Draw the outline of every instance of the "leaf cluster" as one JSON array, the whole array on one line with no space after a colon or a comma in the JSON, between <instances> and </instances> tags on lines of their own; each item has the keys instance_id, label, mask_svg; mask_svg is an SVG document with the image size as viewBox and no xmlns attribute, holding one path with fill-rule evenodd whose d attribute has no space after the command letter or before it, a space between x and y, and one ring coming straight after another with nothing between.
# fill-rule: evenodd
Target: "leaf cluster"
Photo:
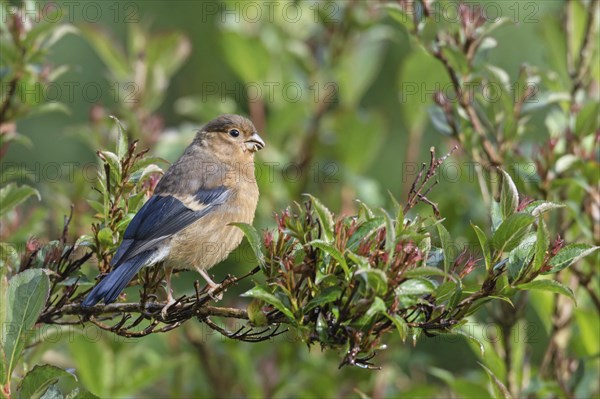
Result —
<instances>
[{"instance_id":1,"label":"leaf cluster","mask_svg":"<svg viewBox=\"0 0 600 399\"><path fill-rule=\"evenodd\" d=\"M332 213L313 195L303 204L277 215L278 228L275 232L267 231L262 238L248 225L244 229L267 280L244 294L259 301L249 314L251 322L259 324L267 319L283 321L295 327L307 344L319 343L322 348L335 348L345 354L340 366L347 364L371 367L370 360L383 345L382 338L388 332L396 330L403 341L410 337L414 340L422 333L429 335L456 331L483 305L494 298L510 303L516 291L543 290L563 294L574 300L574 294L568 287L555 280L539 279L541 275L556 273L598 248L583 244L565 245L560 239L552 243L543 218L543 213L560 205L538 201L519 209L519 199L511 177L502 170L503 179L500 202L494 202L491 212L493 228L491 234L486 234L480 227L473 225L479 241L479 248L473 253L463 252L456 254L453 240L440 219L416 217L412 219L405 218L402 207L397 204L393 217L383 209L374 211L360 201L358 214L341 218L335 222ZM468 276L478 268L483 270L476 282Z\"/></svg>"}]
</instances>

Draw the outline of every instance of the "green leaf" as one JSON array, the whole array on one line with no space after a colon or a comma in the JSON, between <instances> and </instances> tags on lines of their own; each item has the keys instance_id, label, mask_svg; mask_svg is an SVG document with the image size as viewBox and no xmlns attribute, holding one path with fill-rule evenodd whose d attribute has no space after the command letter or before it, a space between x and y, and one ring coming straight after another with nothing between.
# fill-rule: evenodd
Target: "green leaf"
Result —
<instances>
[{"instance_id":1,"label":"green leaf","mask_svg":"<svg viewBox=\"0 0 600 399\"><path fill-rule=\"evenodd\" d=\"M425 279L418 278L416 279L411 279L404 282L396 288L396 294L400 296L403 295L416 295L418 296L431 293L436 289L434 283L429 280Z\"/></svg>"},{"instance_id":2,"label":"green leaf","mask_svg":"<svg viewBox=\"0 0 600 399\"><path fill-rule=\"evenodd\" d=\"M113 182L120 183L122 176L122 169L121 164L119 158L116 154L109 151L99 151L98 154L103 161L110 166L110 172Z\"/></svg>"},{"instance_id":3,"label":"green leaf","mask_svg":"<svg viewBox=\"0 0 600 399\"><path fill-rule=\"evenodd\" d=\"M385 39L391 37L391 30L385 26L375 26L363 32L362 32L353 39L351 45L344 46L344 52L340 55L335 72L339 86L339 94L343 103L353 107L360 101L366 91L372 83L381 65L385 51Z\"/></svg>"},{"instance_id":4,"label":"green leaf","mask_svg":"<svg viewBox=\"0 0 600 399\"><path fill-rule=\"evenodd\" d=\"M169 82L174 73L178 70L190 54L191 48L189 39L182 32L172 31L151 35L143 50L146 56L145 60L147 67L147 71L143 101L145 108L151 111L156 110L161 104L166 94L165 87L165 82ZM136 34L142 36L141 42L147 34L140 29L133 28L140 24L132 24L131 27L132 34Z\"/></svg>"},{"instance_id":5,"label":"green leaf","mask_svg":"<svg viewBox=\"0 0 600 399\"><path fill-rule=\"evenodd\" d=\"M349 251L347 251L346 255L351 262L355 263L358 267L359 268L365 269L369 269L370 268L369 259L363 256L361 256Z\"/></svg>"},{"instance_id":6,"label":"green leaf","mask_svg":"<svg viewBox=\"0 0 600 399\"><path fill-rule=\"evenodd\" d=\"M465 76L468 74L468 63L466 55L462 50L455 46L440 46L440 50L447 59L452 68L458 71L460 75Z\"/></svg>"},{"instance_id":7,"label":"green leaf","mask_svg":"<svg viewBox=\"0 0 600 399\"><path fill-rule=\"evenodd\" d=\"M359 207L358 214L359 218L363 218L367 220L368 221L372 221L375 217L373 212L367 204L357 199L356 202L358 203Z\"/></svg>"},{"instance_id":8,"label":"green leaf","mask_svg":"<svg viewBox=\"0 0 600 399\"><path fill-rule=\"evenodd\" d=\"M130 222L132 221L136 214L132 213L127 213L119 222L115 227L115 231L120 233L125 231Z\"/></svg>"},{"instance_id":9,"label":"green leaf","mask_svg":"<svg viewBox=\"0 0 600 399\"><path fill-rule=\"evenodd\" d=\"M403 277L409 278L422 277L434 275L448 277L449 275L442 270L435 267L425 266L421 266L414 269L409 270L403 274Z\"/></svg>"},{"instance_id":10,"label":"green leaf","mask_svg":"<svg viewBox=\"0 0 600 399\"><path fill-rule=\"evenodd\" d=\"M515 286L516 289L523 290L537 290L551 292L556 293L567 296L576 303L576 300L573 292L570 288L559 282L555 280L544 279L540 279L528 283Z\"/></svg>"},{"instance_id":11,"label":"green leaf","mask_svg":"<svg viewBox=\"0 0 600 399\"><path fill-rule=\"evenodd\" d=\"M599 128L599 121L598 116L600 113L600 104L596 101L592 101L582 107L577 116L575 127L575 134L581 137L592 134Z\"/></svg>"},{"instance_id":12,"label":"green leaf","mask_svg":"<svg viewBox=\"0 0 600 399\"><path fill-rule=\"evenodd\" d=\"M485 298L500 300L503 301L508 304L513 308L515 308L515 307L512 301L508 297L496 295L491 295Z\"/></svg>"},{"instance_id":13,"label":"green leaf","mask_svg":"<svg viewBox=\"0 0 600 399\"><path fill-rule=\"evenodd\" d=\"M223 51L229 67L246 83L252 82L255 83L263 81L266 79L271 59L270 55L262 41L255 37L230 30L227 30L221 33L221 38L222 42L220 47ZM245 62L242 60L252 60L252 62Z\"/></svg>"},{"instance_id":14,"label":"green leaf","mask_svg":"<svg viewBox=\"0 0 600 399\"><path fill-rule=\"evenodd\" d=\"M513 180L507 172L501 169L502 179L501 191L500 196L500 206L504 220L517 211L519 200L518 192Z\"/></svg>"},{"instance_id":15,"label":"green leaf","mask_svg":"<svg viewBox=\"0 0 600 399\"><path fill-rule=\"evenodd\" d=\"M325 289L317 295L310 300L307 304L304 309L305 314L313 309L335 301L339 298L342 292L342 288L338 286L333 286Z\"/></svg>"},{"instance_id":16,"label":"green leaf","mask_svg":"<svg viewBox=\"0 0 600 399\"><path fill-rule=\"evenodd\" d=\"M1 278L5 269L2 269L7 265L14 265L12 266L18 265L19 259L19 255L15 245L10 243L0 242L0 276Z\"/></svg>"},{"instance_id":17,"label":"green leaf","mask_svg":"<svg viewBox=\"0 0 600 399\"><path fill-rule=\"evenodd\" d=\"M277 297L269 292L261 286L256 286L241 295L245 297L250 297L259 299L273 306L278 310L284 314L291 322L295 324L295 318L291 310L284 305Z\"/></svg>"},{"instance_id":18,"label":"green leaf","mask_svg":"<svg viewBox=\"0 0 600 399\"><path fill-rule=\"evenodd\" d=\"M433 105L429 107L428 106L427 110L429 117L435 128L438 132L447 136L451 136L453 133L452 127L448 123L447 117L445 113L441 108L436 105Z\"/></svg>"},{"instance_id":19,"label":"green leaf","mask_svg":"<svg viewBox=\"0 0 600 399\"><path fill-rule=\"evenodd\" d=\"M110 72L115 76L117 80L124 81L131 77L132 73L124 51L120 48L105 30L103 30L92 24L80 25L80 30L87 40L92 46L105 64Z\"/></svg>"},{"instance_id":20,"label":"green leaf","mask_svg":"<svg viewBox=\"0 0 600 399\"><path fill-rule=\"evenodd\" d=\"M342 253L335 247L332 244L322 240L315 240L306 244L315 247L321 250L330 256L337 261L344 271L347 277L351 274L345 259Z\"/></svg>"},{"instance_id":21,"label":"green leaf","mask_svg":"<svg viewBox=\"0 0 600 399\"><path fill-rule=\"evenodd\" d=\"M448 273L454 259L454 254L451 254L452 247L451 243L451 239L450 235L444 226L440 223L436 224L443 252L444 270L445 273Z\"/></svg>"},{"instance_id":22,"label":"green leaf","mask_svg":"<svg viewBox=\"0 0 600 399\"><path fill-rule=\"evenodd\" d=\"M385 304L383 300L379 297L375 297L372 303L368 309L361 317L356 323L360 326L366 326L373 318L379 314L383 314L387 315L387 309Z\"/></svg>"},{"instance_id":23,"label":"green leaf","mask_svg":"<svg viewBox=\"0 0 600 399\"><path fill-rule=\"evenodd\" d=\"M542 273L545 274L556 273L575 263L581 259L589 255L600 248L600 247L587 244L569 244L562 248L555 256L550 259L548 263L551 268L549 271Z\"/></svg>"},{"instance_id":24,"label":"green leaf","mask_svg":"<svg viewBox=\"0 0 600 399\"><path fill-rule=\"evenodd\" d=\"M494 394L494 398L512 399L512 396L506 387L494 373L487 367L483 363L478 362L480 366L484 369L489 378L492 385Z\"/></svg>"},{"instance_id":25,"label":"green leaf","mask_svg":"<svg viewBox=\"0 0 600 399\"><path fill-rule=\"evenodd\" d=\"M547 211L564 207L566 205L551 202L538 200L539 201L534 201L527 205L524 210L525 213L529 213L536 217L547 212Z\"/></svg>"},{"instance_id":26,"label":"green leaf","mask_svg":"<svg viewBox=\"0 0 600 399\"><path fill-rule=\"evenodd\" d=\"M262 249L262 241L258 233L254 227L248 224L244 223L231 223L229 224L237 227L241 229L249 243L258 263L263 267L265 263L264 256Z\"/></svg>"},{"instance_id":27,"label":"green leaf","mask_svg":"<svg viewBox=\"0 0 600 399\"><path fill-rule=\"evenodd\" d=\"M147 166L154 165L161 163L168 165L170 164L169 161L165 160L164 158L158 157L144 157L144 158L137 160L133 166L131 168L131 172L132 174L141 170L145 169Z\"/></svg>"},{"instance_id":28,"label":"green leaf","mask_svg":"<svg viewBox=\"0 0 600 399\"><path fill-rule=\"evenodd\" d=\"M461 300L463 296L463 285L462 280L458 279L456 280L456 284L453 295L452 296L448 302L448 308L453 309L458 305Z\"/></svg>"},{"instance_id":29,"label":"green leaf","mask_svg":"<svg viewBox=\"0 0 600 399\"><path fill-rule=\"evenodd\" d=\"M75 380L74 376L61 368L46 364L41 366L37 365L28 373L20 383L18 388L19 398L28 399L37 399L41 398L50 386L58 382L59 378L64 377L68 377L73 380Z\"/></svg>"},{"instance_id":30,"label":"green leaf","mask_svg":"<svg viewBox=\"0 0 600 399\"><path fill-rule=\"evenodd\" d=\"M360 270L356 272L356 276L361 277L366 284L367 288L371 289L378 295L383 295L387 290L388 285L387 278L386 274L382 270L376 269L369 269L365 268Z\"/></svg>"},{"instance_id":31,"label":"green leaf","mask_svg":"<svg viewBox=\"0 0 600 399\"><path fill-rule=\"evenodd\" d=\"M254 298L250 303L247 308L248 318L251 324L258 327L265 326L269 323L265 314L262 310L264 303L262 300Z\"/></svg>"},{"instance_id":32,"label":"green leaf","mask_svg":"<svg viewBox=\"0 0 600 399\"><path fill-rule=\"evenodd\" d=\"M127 154L129 146L127 136L123 127L119 119L111 115L110 118L114 120L117 127L118 133L116 144L116 154L119 160L122 160Z\"/></svg>"},{"instance_id":33,"label":"green leaf","mask_svg":"<svg viewBox=\"0 0 600 399\"><path fill-rule=\"evenodd\" d=\"M8 143L17 143L22 145L28 149L33 149L33 144L32 140L28 137L22 134L13 131L9 131L3 133L0 137L0 147ZM3 182L6 182L6 179L2 179Z\"/></svg>"},{"instance_id":34,"label":"green leaf","mask_svg":"<svg viewBox=\"0 0 600 399\"><path fill-rule=\"evenodd\" d=\"M162 174L165 172L160 167L154 164L150 164L144 168L137 171L131 174L129 180L132 183L136 184L144 182L150 175L154 173Z\"/></svg>"},{"instance_id":35,"label":"green leaf","mask_svg":"<svg viewBox=\"0 0 600 399\"><path fill-rule=\"evenodd\" d=\"M554 169L556 174L562 174L582 165L582 161L580 157L572 154L566 154L559 157L554 163Z\"/></svg>"},{"instance_id":36,"label":"green leaf","mask_svg":"<svg viewBox=\"0 0 600 399\"><path fill-rule=\"evenodd\" d=\"M332 242L334 238L334 231L333 233L334 225L333 218L332 214L318 199L313 196L309 194L304 194L309 197L314 208L317 213L317 216L321 225L322 236L326 242Z\"/></svg>"},{"instance_id":37,"label":"green leaf","mask_svg":"<svg viewBox=\"0 0 600 399\"><path fill-rule=\"evenodd\" d=\"M43 44L40 43L40 47L47 49L51 47L61 39L67 34L78 35L79 31L75 26L68 24L64 24L56 25L53 22L49 25L54 25L50 29L47 36L38 38L35 40L39 43L41 38L43 40ZM53 76L51 80L52 81L56 80L56 76Z\"/></svg>"},{"instance_id":38,"label":"green leaf","mask_svg":"<svg viewBox=\"0 0 600 399\"><path fill-rule=\"evenodd\" d=\"M390 191L389 193L391 198L394 204L394 209L396 209L396 220L395 218L396 235L398 236L404 231L405 225L404 227L405 218L403 206L400 205Z\"/></svg>"},{"instance_id":39,"label":"green leaf","mask_svg":"<svg viewBox=\"0 0 600 399\"><path fill-rule=\"evenodd\" d=\"M431 240L431 236L427 235L420 238L418 245L419 250L422 252L423 256L422 260L417 263L418 268L419 267L423 267L427 265L432 251Z\"/></svg>"},{"instance_id":40,"label":"green leaf","mask_svg":"<svg viewBox=\"0 0 600 399\"><path fill-rule=\"evenodd\" d=\"M367 238L380 228L381 228L384 223L383 218L377 217L372 217L372 218L359 225L359 226L355 232L348 240L347 249L351 250L355 250L358 246L362 240Z\"/></svg>"},{"instance_id":41,"label":"green leaf","mask_svg":"<svg viewBox=\"0 0 600 399\"><path fill-rule=\"evenodd\" d=\"M507 266L509 279L511 281L518 281L525 272L533 258L535 251L537 236L532 233L523 239L516 248L509 252L508 257L508 262Z\"/></svg>"},{"instance_id":42,"label":"green leaf","mask_svg":"<svg viewBox=\"0 0 600 399\"><path fill-rule=\"evenodd\" d=\"M517 247L525 237L530 229L531 225L535 219L535 217L531 215L523 213L514 213L502 222L496 231L493 236L492 242L495 248L501 253L510 251Z\"/></svg>"},{"instance_id":43,"label":"green leaf","mask_svg":"<svg viewBox=\"0 0 600 399\"><path fill-rule=\"evenodd\" d=\"M404 319L398 315L395 314L393 315L388 314L387 311L383 313L395 326L403 343L405 342L408 335L410 331L410 329L408 325Z\"/></svg>"},{"instance_id":44,"label":"green leaf","mask_svg":"<svg viewBox=\"0 0 600 399\"><path fill-rule=\"evenodd\" d=\"M104 215L105 210L103 204L97 201L93 200L87 200L87 201L91 208L101 215Z\"/></svg>"},{"instance_id":45,"label":"green leaf","mask_svg":"<svg viewBox=\"0 0 600 399\"><path fill-rule=\"evenodd\" d=\"M114 245L116 243L115 242L112 230L108 227L103 227L98 233L97 237L100 244L106 247L110 247Z\"/></svg>"},{"instance_id":46,"label":"green leaf","mask_svg":"<svg viewBox=\"0 0 600 399\"><path fill-rule=\"evenodd\" d=\"M94 244L94 240L93 236L89 235L81 235L76 241L74 246L76 249L81 246L86 247L92 247Z\"/></svg>"},{"instance_id":47,"label":"green leaf","mask_svg":"<svg viewBox=\"0 0 600 399\"><path fill-rule=\"evenodd\" d=\"M491 202L490 217L491 215L492 233L494 233L498 228L503 221L502 211L499 202L493 201Z\"/></svg>"},{"instance_id":48,"label":"green leaf","mask_svg":"<svg viewBox=\"0 0 600 399\"><path fill-rule=\"evenodd\" d=\"M485 346L483 342L477 337L472 333L461 329L455 329L451 332L465 337L465 338L473 343L479 347L479 350L482 358L485 356Z\"/></svg>"},{"instance_id":49,"label":"green leaf","mask_svg":"<svg viewBox=\"0 0 600 399\"><path fill-rule=\"evenodd\" d=\"M542 267L545 258L546 252L549 246L549 234L546 227L545 223L541 215L538 217L536 237L535 250L534 257L532 265L532 271L536 272Z\"/></svg>"},{"instance_id":50,"label":"green leaf","mask_svg":"<svg viewBox=\"0 0 600 399\"><path fill-rule=\"evenodd\" d=\"M394 225L394 221L392 219L386 211L382 209L380 209L385 221L386 231L385 250L388 254L388 264L393 260L396 244L396 229Z\"/></svg>"},{"instance_id":51,"label":"green leaf","mask_svg":"<svg viewBox=\"0 0 600 399\"><path fill-rule=\"evenodd\" d=\"M18 186L14 183L11 183L6 186L0 189L0 218L33 195L37 196L38 200L41 200L41 196L37 190L29 186L24 185L22 186Z\"/></svg>"},{"instance_id":52,"label":"green leaf","mask_svg":"<svg viewBox=\"0 0 600 399\"><path fill-rule=\"evenodd\" d=\"M138 212L141 207L145 202L146 198L146 193L143 191L141 191L136 194L132 195L128 198L128 204L129 212L133 213L134 214Z\"/></svg>"},{"instance_id":53,"label":"green leaf","mask_svg":"<svg viewBox=\"0 0 600 399\"><path fill-rule=\"evenodd\" d=\"M415 24L414 26L413 16L403 11L399 4L385 4L384 8L387 12L393 19L401 24L408 32L412 32L414 30Z\"/></svg>"},{"instance_id":54,"label":"green leaf","mask_svg":"<svg viewBox=\"0 0 600 399\"><path fill-rule=\"evenodd\" d=\"M471 223L472 228L475 230L482 252L484 259L487 271L489 272L492 267L491 256L490 245L487 237L481 228Z\"/></svg>"},{"instance_id":55,"label":"green leaf","mask_svg":"<svg viewBox=\"0 0 600 399\"><path fill-rule=\"evenodd\" d=\"M5 379L7 383L25 345L27 337L30 333L44 307L49 294L50 284L47 276L42 269L29 269L16 275L9 281L8 285L6 307L6 317L4 331L0 338L0 345L3 350L5 358Z\"/></svg>"},{"instance_id":56,"label":"green leaf","mask_svg":"<svg viewBox=\"0 0 600 399\"><path fill-rule=\"evenodd\" d=\"M447 281L439 285L436 290L434 294L437 304L440 304L450 299L454 294L456 290L460 288L456 282L452 281Z\"/></svg>"},{"instance_id":57,"label":"green leaf","mask_svg":"<svg viewBox=\"0 0 600 399\"><path fill-rule=\"evenodd\" d=\"M67 116L71 115L71 111L69 107L65 104L58 102L51 102L49 103L44 103L39 105L35 105L35 108L28 112L28 117L34 116L38 116L53 112L62 113Z\"/></svg>"},{"instance_id":58,"label":"green leaf","mask_svg":"<svg viewBox=\"0 0 600 399\"><path fill-rule=\"evenodd\" d=\"M170 77L178 70L189 55L190 51L190 41L183 33L176 31L165 32L152 36L148 48L148 64L155 65L166 77Z\"/></svg>"}]
</instances>

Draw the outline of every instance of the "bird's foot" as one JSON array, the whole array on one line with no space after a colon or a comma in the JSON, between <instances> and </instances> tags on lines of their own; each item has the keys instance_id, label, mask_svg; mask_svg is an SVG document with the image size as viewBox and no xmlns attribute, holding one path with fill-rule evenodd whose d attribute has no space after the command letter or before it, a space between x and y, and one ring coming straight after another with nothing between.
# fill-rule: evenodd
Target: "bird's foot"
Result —
<instances>
[{"instance_id":1,"label":"bird's foot","mask_svg":"<svg viewBox=\"0 0 600 399\"><path fill-rule=\"evenodd\" d=\"M215 294L215 291L219 289L222 286L219 284L209 284L208 294L213 300L218 301L223 299L223 292L218 292L220 293Z\"/></svg>"},{"instance_id":2,"label":"bird's foot","mask_svg":"<svg viewBox=\"0 0 600 399\"><path fill-rule=\"evenodd\" d=\"M163 320L167 318L167 316L169 308L170 308L178 302L173 298L174 297L169 296L167 303L162 309L161 312L161 316Z\"/></svg>"},{"instance_id":3,"label":"bird's foot","mask_svg":"<svg viewBox=\"0 0 600 399\"><path fill-rule=\"evenodd\" d=\"M207 292L210 297L214 300L216 301L221 300L223 297L222 291L217 294L214 294L215 291L219 289L221 285L214 282L210 277L206 271L206 270L202 269L198 269L199 274L204 278L207 283L208 287L208 291Z\"/></svg>"}]
</instances>

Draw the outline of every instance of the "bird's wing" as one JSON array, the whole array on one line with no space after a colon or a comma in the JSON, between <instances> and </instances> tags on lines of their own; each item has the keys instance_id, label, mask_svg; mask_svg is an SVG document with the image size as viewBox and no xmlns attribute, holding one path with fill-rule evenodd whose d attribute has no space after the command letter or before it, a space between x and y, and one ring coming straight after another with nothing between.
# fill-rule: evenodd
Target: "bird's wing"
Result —
<instances>
[{"instance_id":1,"label":"bird's wing","mask_svg":"<svg viewBox=\"0 0 600 399\"><path fill-rule=\"evenodd\" d=\"M201 188L192 196L181 198L171 194L161 193L150 198L135 216L126 229L123 241L112 260L112 265L116 267L144 251L160 248L162 244L175 234L212 211L215 207L224 203L232 192L224 186L220 186L213 188Z\"/></svg>"}]
</instances>

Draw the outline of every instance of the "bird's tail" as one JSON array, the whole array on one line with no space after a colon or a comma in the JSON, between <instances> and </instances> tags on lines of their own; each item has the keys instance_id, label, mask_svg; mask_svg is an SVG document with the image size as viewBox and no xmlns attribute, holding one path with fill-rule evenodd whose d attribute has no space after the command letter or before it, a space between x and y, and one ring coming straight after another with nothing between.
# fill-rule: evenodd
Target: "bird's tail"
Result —
<instances>
[{"instance_id":1,"label":"bird's tail","mask_svg":"<svg viewBox=\"0 0 600 399\"><path fill-rule=\"evenodd\" d=\"M122 264L112 271L98 284L94 288L86 297L82 304L83 307L89 307L94 305L103 300L107 304L111 303L116 300L119 295L136 274L145 264L152 254L152 251L146 251L136 256Z\"/></svg>"}]
</instances>

